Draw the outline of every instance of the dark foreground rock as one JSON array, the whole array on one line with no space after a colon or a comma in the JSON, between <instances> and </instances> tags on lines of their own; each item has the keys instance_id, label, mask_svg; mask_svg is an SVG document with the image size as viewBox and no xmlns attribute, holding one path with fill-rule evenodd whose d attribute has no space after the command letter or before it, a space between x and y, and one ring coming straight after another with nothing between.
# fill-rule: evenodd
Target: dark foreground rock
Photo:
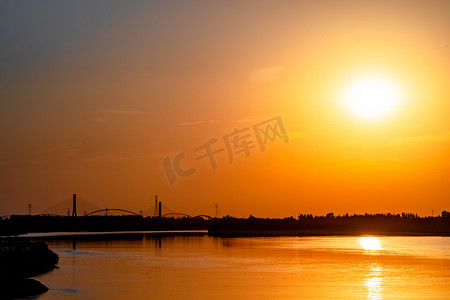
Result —
<instances>
[{"instance_id":1,"label":"dark foreground rock","mask_svg":"<svg viewBox=\"0 0 450 300\"><path fill-rule=\"evenodd\" d=\"M59 259L58 255L49 249L45 243L41 242L17 241L0 241L0 299L8 299L25 297L36 296L48 291L48 288L36 280L26 278L39 275L55 269Z\"/></svg>"},{"instance_id":2,"label":"dark foreground rock","mask_svg":"<svg viewBox=\"0 0 450 300\"><path fill-rule=\"evenodd\" d=\"M0 299L14 299L28 297L37 296L42 294L48 291L48 288L38 281L33 279L18 279L14 280L8 280L0 282Z\"/></svg>"}]
</instances>

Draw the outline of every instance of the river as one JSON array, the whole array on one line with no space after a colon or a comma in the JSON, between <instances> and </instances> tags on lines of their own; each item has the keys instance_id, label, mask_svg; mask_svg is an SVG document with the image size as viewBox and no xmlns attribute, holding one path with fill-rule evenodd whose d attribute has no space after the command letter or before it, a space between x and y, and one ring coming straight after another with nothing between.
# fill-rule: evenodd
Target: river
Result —
<instances>
[{"instance_id":1,"label":"river","mask_svg":"<svg viewBox=\"0 0 450 300\"><path fill-rule=\"evenodd\" d=\"M36 237L46 241L51 249L60 256L59 269L35 278L51 289L39 299L214 299L450 299L450 237L399 237L387 236L364 238L357 236L310 237L250 237L228 238L212 237L203 232L177 233L160 233L149 232L99 235Z\"/></svg>"}]
</instances>

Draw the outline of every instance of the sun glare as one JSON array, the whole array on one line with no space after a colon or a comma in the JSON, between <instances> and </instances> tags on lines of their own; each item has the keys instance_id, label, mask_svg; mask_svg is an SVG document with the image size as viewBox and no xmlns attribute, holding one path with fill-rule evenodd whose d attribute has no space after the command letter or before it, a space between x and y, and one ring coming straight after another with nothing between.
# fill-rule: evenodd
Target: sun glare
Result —
<instances>
[{"instance_id":1,"label":"sun glare","mask_svg":"<svg viewBox=\"0 0 450 300\"><path fill-rule=\"evenodd\" d=\"M380 250L382 249L379 242L378 238L374 237L361 237L359 240L359 242L363 249L368 250Z\"/></svg>"},{"instance_id":2,"label":"sun glare","mask_svg":"<svg viewBox=\"0 0 450 300\"><path fill-rule=\"evenodd\" d=\"M397 87L391 82L383 78L367 77L357 80L348 86L344 93L344 101L348 109L357 116L368 120L378 119L390 113L396 109L401 99L400 93Z\"/></svg>"}]
</instances>

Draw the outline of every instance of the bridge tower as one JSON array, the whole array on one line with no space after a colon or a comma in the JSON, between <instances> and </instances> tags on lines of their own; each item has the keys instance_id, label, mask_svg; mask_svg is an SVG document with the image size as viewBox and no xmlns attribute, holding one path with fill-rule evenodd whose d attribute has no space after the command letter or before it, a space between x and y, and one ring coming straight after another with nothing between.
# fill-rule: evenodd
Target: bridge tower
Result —
<instances>
[{"instance_id":1,"label":"bridge tower","mask_svg":"<svg viewBox=\"0 0 450 300\"><path fill-rule=\"evenodd\" d=\"M73 194L73 206L72 213L72 217L77 217L76 202L76 194Z\"/></svg>"},{"instance_id":2,"label":"bridge tower","mask_svg":"<svg viewBox=\"0 0 450 300\"><path fill-rule=\"evenodd\" d=\"M154 217L158 216L159 210L158 205L158 201L157 197L159 196L155 195L155 202L154 211L154 215L153 215Z\"/></svg>"}]
</instances>

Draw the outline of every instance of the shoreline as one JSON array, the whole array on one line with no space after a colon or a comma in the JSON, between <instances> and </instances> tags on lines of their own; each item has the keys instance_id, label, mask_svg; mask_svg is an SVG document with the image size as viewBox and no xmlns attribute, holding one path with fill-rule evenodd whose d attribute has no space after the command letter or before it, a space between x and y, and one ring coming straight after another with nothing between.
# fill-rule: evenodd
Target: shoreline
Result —
<instances>
[{"instance_id":1,"label":"shoreline","mask_svg":"<svg viewBox=\"0 0 450 300\"><path fill-rule=\"evenodd\" d=\"M162 234L171 233L169 234L178 233L207 233L207 230L169 230L153 231L145 230L141 231L137 230L138 231L96 231L88 232L90 231L68 232L36 232L21 234L13 236L0 236L0 238L16 237L17 238L28 238L51 237L74 237L88 236L119 235L142 234Z\"/></svg>"},{"instance_id":2,"label":"shoreline","mask_svg":"<svg viewBox=\"0 0 450 300\"><path fill-rule=\"evenodd\" d=\"M0 238L6 241L11 240L35 240L43 239L47 240L60 239L64 239L103 238L113 238L148 235L150 236L191 235L196 235L200 236L205 235L216 237L232 238L235 237L281 237L290 236L307 237L348 236L399 236L412 237L416 236L421 237L450 237L450 234L446 233L414 232L406 232L388 231L378 232L368 231L362 232L350 231L328 231L284 230L222 230L218 231L198 230L163 230L161 231L113 231L109 232L105 231L101 232L47 232L20 234L21 235L0 236Z\"/></svg>"},{"instance_id":3,"label":"shoreline","mask_svg":"<svg viewBox=\"0 0 450 300\"><path fill-rule=\"evenodd\" d=\"M140 216L95 216L73 217L41 216L12 216L8 219L2 219L0 223L0 237L4 239L57 238L55 237L78 238L90 236L105 236L136 235L147 234L151 235L174 234L207 234L213 236L333 236L380 235L403 236L450 236L450 214L444 211L440 217L421 217L411 214L387 214L340 216L335 216L331 213L325 216L299 215L297 219L292 217L281 219L259 218L251 216L247 218L236 218L229 216L221 218L206 219L196 218L144 218Z\"/></svg>"},{"instance_id":4,"label":"shoreline","mask_svg":"<svg viewBox=\"0 0 450 300\"><path fill-rule=\"evenodd\" d=\"M59 257L56 253L51 250L45 242L39 241L33 241L17 239L13 240L6 240L2 239L0 242L0 291L2 292L1 299L16 299L21 298L36 297L50 290L39 281L33 278L52 271L57 268Z\"/></svg>"},{"instance_id":5,"label":"shoreline","mask_svg":"<svg viewBox=\"0 0 450 300\"><path fill-rule=\"evenodd\" d=\"M416 232L353 232L331 231L315 231L287 230L282 231L276 230L222 230L209 232L208 231L208 235L215 237L259 237L292 236L324 237L327 236L400 236L411 237L415 236L426 237L450 237L450 233L444 233Z\"/></svg>"}]
</instances>

